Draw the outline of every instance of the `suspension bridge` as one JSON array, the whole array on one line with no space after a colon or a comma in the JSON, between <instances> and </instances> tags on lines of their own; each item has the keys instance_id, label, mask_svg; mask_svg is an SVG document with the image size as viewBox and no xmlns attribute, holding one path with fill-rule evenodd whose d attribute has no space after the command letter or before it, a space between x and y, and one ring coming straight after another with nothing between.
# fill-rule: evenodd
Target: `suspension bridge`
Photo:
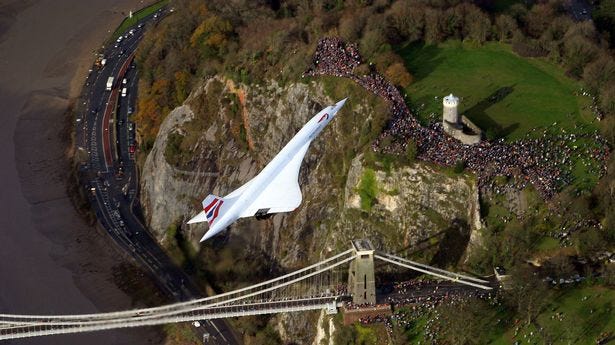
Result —
<instances>
[{"instance_id":1,"label":"suspension bridge","mask_svg":"<svg viewBox=\"0 0 615 345\"><path fill-rule=\"evenodd\" d=\"M376 292L374 266L374 259L400 267L479 289L489 290L493 288L488 281L467 275L451 272L376 250L368 239L352 240L352 247L348 250L319 262L285 275L253 285L240 288L236 290L200 299L157 307L107 313L72 315L22 315L0 314L0 340L83 332L204 320L254 315L315 310L324 310L333 315L345 303L351 303L355 305L376 305Z\"/></svg>"}]
</instances>

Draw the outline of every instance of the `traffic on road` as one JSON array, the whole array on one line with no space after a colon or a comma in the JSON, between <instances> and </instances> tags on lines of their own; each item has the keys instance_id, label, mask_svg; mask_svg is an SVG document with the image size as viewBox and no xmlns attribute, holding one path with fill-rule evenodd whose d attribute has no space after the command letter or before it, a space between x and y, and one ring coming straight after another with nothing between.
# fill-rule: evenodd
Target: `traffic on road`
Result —
<instances>
[{"instance_id":1,"label":"traffic on road","mask_svg":"<svg viewBox=\"0 0 615 345\"><path fill-rule=\"evenodd\" d=\"M87 77L77 115L77 149L83 159L80 166L80 180L90 199L91 204L99 223L123 250L134 258L154 278L162 291L175 300L182 301L203 297L202 293L186 274L174 264L150 234L143 223L138 195L139 187L139 178L135 160L137 149L135 123L129 119L136 107L138 70L134 62L134 54L146 28L153 25L170 12L163 8L131 27L111 44L105 47ZM199 332L208 343L233 344L238 342L227 323L222 320L199 322Z\"/></svg>"}]
</instances>

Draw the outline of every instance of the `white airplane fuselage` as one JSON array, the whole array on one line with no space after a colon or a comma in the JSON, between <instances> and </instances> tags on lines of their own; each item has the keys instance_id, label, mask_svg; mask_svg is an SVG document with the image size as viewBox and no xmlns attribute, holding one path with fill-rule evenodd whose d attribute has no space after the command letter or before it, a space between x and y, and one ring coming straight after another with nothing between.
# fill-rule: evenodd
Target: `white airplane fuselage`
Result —
<instances>
[{"instance_id":1,"label":"white airplane fuselage","mask_svg":"<svg viewBox=\"0 0 615 345\"><path fill-rule=\"evenodd\" d=\"M298 173L297 158L300 165L309 145L314 139L335 116L346 100L345 99L332 106L329 106L322 110L309 120L299 131L265 167L258 175L237 190L222 198L223 201L229 201L233 204L224 210L220 217L210 222L210 228L201 240L201 242L217 234L241 217L250 216L255 214L246 215L245 211L251 207L254 208L259 199L265 192L272 193L286 193L285 189L273 191L267 189L279 179L288 180L290 176L282 176L286 174L295 174L294 179L298 186ZM202 216L198 221L199 215L188 223L203 221ZM262 209L267 214L267 203L265 202ZM302 198L299 189L299 204ZM292 202L297 202L296 198ZM267 196L271 198L276 196Z\"/></svg>"}]
</instances>

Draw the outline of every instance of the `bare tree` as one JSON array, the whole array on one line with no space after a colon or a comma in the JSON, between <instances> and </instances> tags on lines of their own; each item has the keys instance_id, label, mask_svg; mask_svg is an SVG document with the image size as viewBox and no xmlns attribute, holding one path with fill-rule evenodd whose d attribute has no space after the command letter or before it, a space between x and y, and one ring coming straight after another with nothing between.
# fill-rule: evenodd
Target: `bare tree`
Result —
<instances>
[{"instance_id":1,"label":"bare tree","mask_svg":"<svg viewBox=\"0 0 615 345\"><path fill-rule=\"evenodd\" d=\"M486 41L488 37L488 34L491 28L491 22L488 16L483 13L479 8L473 5L469 4L465 6L467 6L465 18L464 23L466 33L465 37L480 43L482 43Z\"/></svg>"},{"instance_id":2,"label":"bare tree","mask_svg":"<svg viewBox=\"0 0 615 345\"><path fill-rule=\"evenodd\" d=\"M579 35L575 35L570 38L567 37L564 41L564 61L569 72L573 75L578 77L582 74L585 67L596 56L598 49L595 44L585 37Z\"/></svg>"},{"instance_id":3,"label":"bare tree","mask_svg":"<svg viewBox=\"0 0 615 345\"><path fill-rule=\"evenodd\" d=\"M510 16L505 14L497 17L495 25L496 30L499 40L503 42L508 42L512 38L514 34L517 29L517 24L515 20Z\"/></svg>"},{"instance_id":4,"label":"bare tree","mask_svg":"<svg viewBox=\"0 0 615 345\"><path fill-rule=\"evenodd\" d=\"M536 274L531 268L525 265L515 265L511 270L512 281L511 288L506 296L510 304L515 307L520 314L527 318L527 323L531 322L533 318L537 316L548 301L548 290L545 284Z\"/></svg>"},{"instance_id":5,"label":"bare tree","mask_svg":"<svg viewBox=\"0 0 615 345\"><path fill-rule=\"evenodd\" d=\"M615 82L615 62L611 56L605 53L601 53L596 59L585 67L583 73L583 78L587 86L594 92L596 92L600 90L610 82Z\"/></svg>"},{"instance_id":6,"label":"bare tree","mask_svg":"<svg viewBox=\"0 0 615 345\"><path fill-rule=\"evenodd\" d=\"M611 81L606 85L602 88L600 95L600 101L601 109L611 116L615 115L615 81Z\"/></svg>"},{"instance_id":7,"label":"bare tree","mask_svg":"<svg viewBox=\"0 0 615 345\"><path fill-rule=\"evenodd\" d=\"M427 7L424 14L425 22L425 31L424 38L425 42L430 43L439 43L443 37L440 22L442 15L441 11L437 9Z\"/></svg>"}]
</instances>

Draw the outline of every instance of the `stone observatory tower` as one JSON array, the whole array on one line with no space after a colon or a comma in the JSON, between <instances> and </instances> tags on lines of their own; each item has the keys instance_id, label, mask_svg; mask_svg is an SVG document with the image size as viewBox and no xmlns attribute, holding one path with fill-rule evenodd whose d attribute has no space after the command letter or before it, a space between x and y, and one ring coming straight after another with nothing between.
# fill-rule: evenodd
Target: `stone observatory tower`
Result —
<instances>
[{"instance_id":1,"label":"stone observatory tower","mask_svg":"<svg viewBox=\"0 0 615 345\"><path fill-rule=\"evenodd\" d=\"M451 92L451 94L443 98L443 121L445 126L447 125L446 122L454 127L460 127L460 120L458 112L459 98L455 96Z\"/></svg>"},{"instance_id":2,"label":"stone observatory tower","mask_svg":"<svg viewBox=\"0 0 615 345\"><path fill-rule=\"evenodd\" d=\"M481 129L474 124L465 116L460 116L458 112L459 98L455 96L451 93L451 94L443 98L443 118L442 122L444 131L461 142L467 145L472 145L480 142L482 134Z\"/></svg>"}]
</instances>

